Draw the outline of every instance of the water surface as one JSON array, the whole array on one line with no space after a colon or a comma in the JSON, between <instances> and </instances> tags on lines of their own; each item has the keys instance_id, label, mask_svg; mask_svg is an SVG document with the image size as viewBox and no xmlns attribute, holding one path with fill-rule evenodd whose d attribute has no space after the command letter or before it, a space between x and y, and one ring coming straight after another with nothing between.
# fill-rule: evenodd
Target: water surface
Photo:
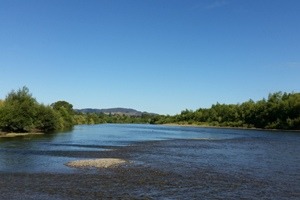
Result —
<instances>
[{"instance_id":1,"label":"water surface","mask_svg":"<svg viewBox=\"0 0 300 200\"><path fill-rule=\"evenodd\" d=\"M66 186L72 181L76 182L77 179L85 180L84 184L80 182L73 186L79 191L90 194L91 199L95 198L114 197L105 195L104 187L109 187L114 195L120 193L120 197L127 195L131 198L138 198L146 194L147 198L177 198L192 197L229 198L295 199L300 198L300 146L300 132L263 131L253 130L223 129L192 127L180 127L149 125L102 124L104 125L86 125L76 126L73 131L51 135L43 135L12 138L0 138L0 174L10 182L30 179L26 174L32 174L30 177L33 190L37 190L39 186L38 182L42 180L51 182L46 184L49 191L43 187L39 193L33 195L31 190L25 189L33 199L40 195L54 199L83 198L72 191L70 195L64 191L56 192L57 198L53 198L51 193L57 182L65 182ZM89 158L100 158L105 156L120 157L132 161L128 168L124 168L119 172L103 176L101 171L96 171L96 175L101 176L97 180L95 175L89 176L93 171L84 171L66 167L64 163L75 160ZM98 186L99 193L95 194L90 188L97 184L103 184L102 189ZM21 191L17 199L25 194ZM9 191L5 197L12 197ZM58 178L55 174L61 174ZM148 181L140 183L144 179ZM124 190L124 184L128 189ZM13 173L15 177L10 177ZM100 178L104 182L99 182Z\"/></svg>"}]
</instances>

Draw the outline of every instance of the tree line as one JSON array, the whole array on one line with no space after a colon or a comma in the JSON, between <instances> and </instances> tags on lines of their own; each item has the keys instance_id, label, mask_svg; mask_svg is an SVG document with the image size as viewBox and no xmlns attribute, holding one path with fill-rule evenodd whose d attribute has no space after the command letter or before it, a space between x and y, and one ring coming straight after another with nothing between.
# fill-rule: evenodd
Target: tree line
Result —
<instances>
[{"instance_id":1,"label":"tree line","mask_svg":"<svg viewBox=\"0 0 300 200\"><path fill-rule=\"evenodd\" d=\"M153 123L158 124L174 123L177 124L187 124L211 126L234 127L254 128L269 129L277 129L300 130L300 93L287 93L278 92L271 94L269 94L268 99L263 99L255 102L250 100L241 104L220 104L218 103L211 106L211 108L201 108L194 111L190 110L184 110L179 114L172 116L158 116L153 119Z\"/></svg>"},{"instance_id":2,"label":"tree line","mask_svg":"<svg viewBox=\"0 0 300 200\"><path fill-rule=\"evenodd\" d=\"M161 124L201 125L204 126L233 127L251 128L272 129L300 130L300 93L287 93L277 92L275 93L269 94L268 99L264 99L257 101L250 100L240 104L222 104L218 103L214 104L209 108L200 108L194 111L186 109L179 114L171 116L169 115L155 115L145 114L141 116L111 115L91 113L87 114L81 113L76 113L75 118L76 124L88 124L111 123L138 123Z\"/></svg>"},{"instance_id":3,"label":"tree line","mask_svg":"<svg viewBox=\"0 0 300 200\"><path fill-rule=\"evenodd\" d=\"M153 118L154 115L148 114L143 114L140 116L131 116L123 114L114 114L94 113L84 113L76 112L74 116L74 120L76 124L80 125L81 124L95 124L110 123L129 124L149 124Z\"/></svg>"},{"instance_id":4,"label":"tree line","mask_svg":"<svg viewBox=\"0 0 300 200\"><path fill-rule=\"evenodd\" d=\"M280 92L269 94L268 98L257 101L250 100L240 104L214 104L209 108L200 108L194 111L186 109L179 114L171 116L169 115L161 115L143 114L140 116L114 115L101 113L86 113L74 112L73 105L65 101L58 101L50 105L46 105L38 103L29 92L27 86L17 91L13 91L8 94L4 100L0 100L0 132L14 132L18 133L25 132L44 132L46 133L58 131L72 129L74 125L87 124L118 123L166 124L198 125L207 126L235 127L273 129L300 130L300 93L284 93Z\"/></svg>"}]
</instances>

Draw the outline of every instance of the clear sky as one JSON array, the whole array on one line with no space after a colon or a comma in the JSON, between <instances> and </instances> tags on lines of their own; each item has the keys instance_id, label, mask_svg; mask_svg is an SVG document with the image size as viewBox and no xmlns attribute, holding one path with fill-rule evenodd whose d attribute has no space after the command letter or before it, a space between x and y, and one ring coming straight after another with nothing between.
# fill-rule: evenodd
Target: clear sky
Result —
<instances>
[{"instance_id":1,"label":"clear sky","mask_svg":"<svg viewBox=\"0 0 300 200\"><path fill-rule=\"evenodd\" d=\"M257 100L267 97L269 93L280 91L287 92L300 92L300 0L294 0L0 0L0 99L4 99L11 90L27 86L35 98L41 103L50 104L59 100L65 100L73 104L74 108L101 108L122 107L163 114L176 114L185 109L193 109L209 107L217 102L222 103L240 103L250 99Z\"/></svg>"}]
</instances>

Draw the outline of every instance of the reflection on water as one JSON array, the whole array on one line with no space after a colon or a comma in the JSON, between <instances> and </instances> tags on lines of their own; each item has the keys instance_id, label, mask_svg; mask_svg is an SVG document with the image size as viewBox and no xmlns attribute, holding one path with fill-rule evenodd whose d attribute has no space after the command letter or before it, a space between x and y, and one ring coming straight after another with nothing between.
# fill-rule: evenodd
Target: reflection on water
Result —
<instances>
[{"instance_id":1,"label":"reflection on water","mask_svg":"<svg viewBox=\"0 0 300 200\"><path fill-rule=\"evenodd\" d=\"M299 167L300 159L298 154L300 141L299 133L258 131L250 130L218 129L208 128L182 127L161 126L149 125L118 125L106 124L88 126L86 125L76 126L75 129L69 132L46 135L27 136L14 138L0 138L0 172L72 172L75 170L64 166L64 163L79 158L79 154L75 152L86 152L92 157L96 152L109 150L141 141L181 139L196 139L206 145L201 151L201 155L193 155L193 151L187 149L185 157L180 159L186 162L196 162L204 165L211 165L216 168L222 168L229 166L227 170L237 172L244 169L253 170L257 170L266 175L271 166L275 174L285 173L289 176L295 176ZM170 148L168 153L178 150ZM288 168L289 172L283 171Z\"/></svg>"}]
</instances>

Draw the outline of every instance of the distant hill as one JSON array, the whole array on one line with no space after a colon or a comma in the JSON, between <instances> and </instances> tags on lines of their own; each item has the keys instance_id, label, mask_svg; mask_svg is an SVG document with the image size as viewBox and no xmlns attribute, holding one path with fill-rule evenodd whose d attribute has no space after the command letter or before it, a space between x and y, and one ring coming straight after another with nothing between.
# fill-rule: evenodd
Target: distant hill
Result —
<instances>
[{"instance_id":1,"label":"distant hill","mask_svg":"<svg viewBox=\"0 0 300 200\"><path fill-rule=\"evenodd\" d=\"M100 113L116 115L120 115L135 116L141 116L143 114L156 115L158 114L145 112L138 111L134 109L128 108L117 108L99 109L89 108L85 108L83 109L73 109L77 112L84 113Z\"/></svg>"}]
</instances>

